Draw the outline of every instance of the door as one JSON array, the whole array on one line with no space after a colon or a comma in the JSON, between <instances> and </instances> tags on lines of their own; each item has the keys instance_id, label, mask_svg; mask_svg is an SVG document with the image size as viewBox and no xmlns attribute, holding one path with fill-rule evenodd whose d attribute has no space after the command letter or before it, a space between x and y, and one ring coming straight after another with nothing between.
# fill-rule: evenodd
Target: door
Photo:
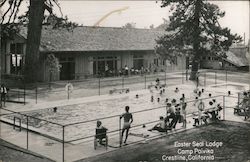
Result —
<instances>
[{"instance_id":1,"label":"door","mask_svg":"<svg viewBox=\"0 0 250 162\"><path fill-rule=\"evenodd\" d=\"M75 63L73 59L72 58L68 58L70 59L66 59L65 61L60 62L61 66L60 73L60 80L73 80L75 77Z\"/></svg>"}]
</instances>

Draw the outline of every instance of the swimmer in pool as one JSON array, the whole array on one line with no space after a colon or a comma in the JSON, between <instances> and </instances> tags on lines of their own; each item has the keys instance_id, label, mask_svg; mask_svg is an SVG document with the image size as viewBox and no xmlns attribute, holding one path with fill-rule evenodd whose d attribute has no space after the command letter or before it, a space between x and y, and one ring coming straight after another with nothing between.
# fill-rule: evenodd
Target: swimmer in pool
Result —
<instances>
[{"instance_id":1,"label":"swimmer in pool","mask_svg":"<svg viewBox=\"0 0 250 162\"><path fill-rule=\"evenodd\" d=\"M124 133L126 129L126 136L124 142L125 145L128 137L128 135L131 123L133 122L133 117L131 113L129 113L129 106L126 106L125 109L126 112L120 116L120 119L124 118L124 122L122 130L122 134L120 142L122 142Z\"/></svg>"}]
</instances>

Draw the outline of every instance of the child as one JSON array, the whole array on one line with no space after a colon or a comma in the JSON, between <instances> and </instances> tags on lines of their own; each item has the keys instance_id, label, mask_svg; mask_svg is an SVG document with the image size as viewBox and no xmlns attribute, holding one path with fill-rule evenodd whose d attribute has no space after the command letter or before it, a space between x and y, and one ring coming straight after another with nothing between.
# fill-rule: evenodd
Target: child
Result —
<instances>
[{"instance_id":1,"label":"child","mask_svg":"<svg viewBox=\"0 0 250 162\"><path fill-rule=\"evenodd\" d=\"M156 124L153 128L148 130L149 131L156 130L160 132L166 132L166 125L163 117L161 116L160 115L160 119L159 123Z\"/></svg>"},{"instance_id":2,"label":"child","mask_svg":"<svg viewBox=\"0 0 250 162\"><path fill-rule=\"evenodd\" d=\"M181 116L183 124L182 127L186 127L186 109L187 103L182 103Z\"/></svg>"},{"instance_id":3,"label":"child","mask_svg":"<svg viewBox=\"0 0 250 162\"><path fill-rule=\"evenodd\" d=\"M101 121L97 121L97 125L96 130L104 130L105 133L108 129L102 126L102 122ZM102 146L102 141L105 137L106 139L106 132L105 134L103 133L101 134L96 134L96 138L99 139L99 142Z\"/></svg>"}]
</instances>

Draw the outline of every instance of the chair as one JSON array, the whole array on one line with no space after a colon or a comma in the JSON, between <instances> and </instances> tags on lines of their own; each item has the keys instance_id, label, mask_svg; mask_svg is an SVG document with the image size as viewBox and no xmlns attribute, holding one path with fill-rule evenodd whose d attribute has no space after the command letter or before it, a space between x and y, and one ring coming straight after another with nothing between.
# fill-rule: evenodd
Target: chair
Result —
<instances>
[{"instance_id":1,"label":"chair","mask_svg":"<svg viewBox=\"0 0 250 162\"><path fill-rule=\"evenodd\" d=\"M104 143L104 145L106 148L107 151L108 142L107 129L96 129L96 134L94 140L94 147L95 151L98 144L98 141L99 143L101 139Z\"/></svg>"}]
</instances>

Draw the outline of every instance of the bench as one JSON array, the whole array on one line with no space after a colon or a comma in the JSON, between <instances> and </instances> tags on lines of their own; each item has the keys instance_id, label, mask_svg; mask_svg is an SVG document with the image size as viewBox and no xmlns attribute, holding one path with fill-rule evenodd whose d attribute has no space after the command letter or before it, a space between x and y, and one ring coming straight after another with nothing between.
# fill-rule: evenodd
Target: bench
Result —
<instances>
[{"instance_id":1,"label":"bench","mask_svg":"<svg viewBox=\"0 0 250 162\"><path fill-rule=\"evenodd\" d=\"M124 93L128 93L129 92L129 88L125 88L117 89L115 88L111 90L110 89L109 94L117 93L121 93L119 94Z\"/></svg>"}]
</instances>

